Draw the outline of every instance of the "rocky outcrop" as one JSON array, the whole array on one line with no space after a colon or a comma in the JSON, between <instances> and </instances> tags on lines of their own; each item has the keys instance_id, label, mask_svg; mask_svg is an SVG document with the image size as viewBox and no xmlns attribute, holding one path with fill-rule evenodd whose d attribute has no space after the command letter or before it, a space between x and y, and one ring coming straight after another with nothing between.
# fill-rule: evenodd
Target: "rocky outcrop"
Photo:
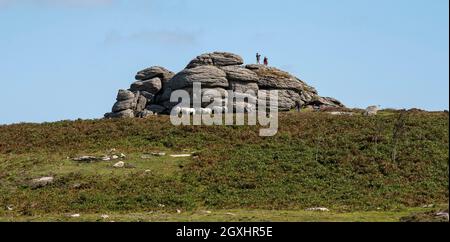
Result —
<instances>
[{"instance_id":1,"label":"rocky outcrop","mask_svg":"<svg viewBox=\"0 0 450 242\"><path fill-rule=\"evenodd\" d=\"M141 80L139 81L148 80L156 77L161 79L163 83L165 83L171 79L176 74L162 67L156 66L155 66L143 70L138 72L135 77L136 80Z\"/></svg>"},{"instance_id":2,"label":"rocky outcrop","mask_svg":"<svg viewBox=\"0 0 450 242\"><path fill-rule=\"evenodd\" d=\"M135 77L136 81L132 84L128 90L119 90L112 112L105 114L106 118L146 117L158 114L169 114L171 109L179 103L170 103L170 97L173 91L182 89L187 91L193 98L192 83L197 82L202 84L202 96L208 96L209 100L202 100L202 106L205 107L212 103L213 97L209 93L216 90L224 99L224 105L228 102L227 90L235 91L237 97L244 97L248 100L257 100L258 91L268 94L270 90L278 90L278 108L282 111L288 111L297 107L320 109L326 107L345 107L341 102L333 98L319 96L317 90L295 76L274 67L253 64L243 66L243 59L236 54L224 52L214 52L200 55L189 62L185 69L176 74L162 67L156 66L148 68L138 72ZM254 108L246 105L245 110ZM245 104L236 104L234 108ZM248 95L248 90L255 94Z\"/></svg>"},{"instance_id":3,"label":"rocky outcrop","mask_svg":"<svg viewBox=\"0 0 450 242\"><path fill-rule=\"evenodd\" d=\"M250 82L258 82L259 79L257 74L253 71L243 67L239 66L227 66L223 67L219 67L226 73L226 77L229 81Z\"/></svg>"},{"instance_id":4,"label":"rocky outcrop","mask_svg":"<svg viewBox=\"0 0 450 242\"><path fill-rule=\"evenodd\" d=\"M137 81L132 84L130 88L130 91L134 92L139 91L144 91L151 94L155 94L159 92L162 88L162 83L161 79L156 77L148 80L141 81Z\"/></svg>"},{"instance_id":5,"label":"rocky outcrop","mask_svg":"<svg viewBox=\"0 0 450 242\"><path fill-rule=\"evenodd\" d=\"M209 65L218 66L226 66L241 65L244 63L242 58L236 54L224 52L212 52L214 53L209 53L203 54L199 56L194 59L187 65L187 69L196 67L201 66Z\"/></svg>"},{"instance_id":6,"label":"rocky outcrop","mask_svg":"<svg viewBox=\"0 0 450 242\"><path fill-rule=\"evenodd\" d=\"M313 88L309 86L304 82L288 73L273 67L267 67L263 65L248 65L245 67L256 73L258 77L258 81L257 82L260 89L268 89L293 90L299 92L306 92L312 95L317 95L317 91Z\"/></svg>"},{"instance_id":7,"label":"rocky outcrop","mask_svg":"<svg viewBox=\"0 0 450 242\"><path fill-rule=\"evenodd\" d=\"M202 85L202 87L222 87L227 88L229 84L225 72L214 66L207 65L201 66L194 67L190 69L186 69L175 75L169 82L169 87L173 90L181 89L191 87L194 82L200 82Z\"/></svg>"}]
</instances>

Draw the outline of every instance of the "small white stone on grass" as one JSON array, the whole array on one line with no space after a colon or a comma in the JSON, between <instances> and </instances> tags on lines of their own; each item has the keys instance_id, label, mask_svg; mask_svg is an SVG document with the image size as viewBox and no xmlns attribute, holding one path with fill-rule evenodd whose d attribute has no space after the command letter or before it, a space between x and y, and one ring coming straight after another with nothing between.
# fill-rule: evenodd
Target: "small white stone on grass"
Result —
<instances>
[{"instance_id":1,"label":"small white stone on grass","mask_svg":"<svg viewBox=\"0 0 450 242\"><path fill-rule=\"evenodd\" d=\"M71 215L70 216L70 217L75 218L77 218L81 216L80 214L73 214Z\"/></svg>"},{"instance_id":2,"label":"small white stone on grass","mask_svg":"<svg viewBox=\"0 0 450 242\"><path fill-rule=\"evenodd\" d=\"M327 212L331 211L327 208L323 207L312 207L314 208L309 208L305 210L308 211L317 211L323 212Z\"/></svg>"},{"instance_id":3,"label":"small white stone on grass","mask_svg":"<svg viewBox=\"0 0 450 242\"><path fill-rule=\"evenodd\" d=\"M115 168L123 168L125 165L126 164L122 161L120 161L116 163L112 166Z\"/></svg>"},{"instance_id":4,"label":"small white stone on grass","mask_svg":"<svg viewBox=\"0 0 450 242\"><path fill-rule=\"evenodd\" d=\"M36 188L45 186L53 183L54 179L53 177L40 177L42 178L33 179L31 182L32 186Z\"/></svg>"},{"instance_id":5,"label":"small white stone on grass","mask_svg":"<svg viewBox=\"0 0 450 242\"><path fill-rule=\"evenodd\" d=\"M434 204L430 204L422 206L424 208L433 208L434 206Z\"/></svg>"},{"instance_id":6,"label":"small white stone on grass","mask_svg":"<svg viewBox=\"0 0 450 242\"><path fill-rule=\"evenodd\" d=\"M52 177L43 177L41 178L35 179L32 181L39 182L51 182L55 179Z\"/></svg>"},{"instance_id":7,"label":"small white stone on grass","mask_svg":"<svg viewBox=\"0 0 450 242\"><path fill-rule=\"evenodd\" d=\"M170 155L171 157L176 158L189 157L193 155L191 154L178 154L176 155Z\"/></svg>"}]
</instances>

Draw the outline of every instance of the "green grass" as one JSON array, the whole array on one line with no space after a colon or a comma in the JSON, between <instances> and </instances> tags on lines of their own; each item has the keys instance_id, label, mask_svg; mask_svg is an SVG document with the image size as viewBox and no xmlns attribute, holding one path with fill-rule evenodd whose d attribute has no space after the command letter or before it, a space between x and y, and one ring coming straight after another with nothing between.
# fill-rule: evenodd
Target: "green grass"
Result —
<instances>
[{"instance_id":1,"label":"green grass","mask_svg":"<svg viewBox=\"0 0 450 242\"><path fill-rule=\"evenodd\" d=\"M404 217L420 212L427 212L431 209L416 208L414 209L407 209L392 211L373 211L351 212L342 213L336 212L311 212L300 210L245 210L241 209L223 210L201 210L176 213L154 211L135 213L131 212L127 213L85 214L80 214L80 217L73 218L70 213L64 214L56 214L58 215L49 214L33 216L8 216L0 217L0 222L11 221L37 222L48 221L79 222L177 222L273 222L315 222L319 221L324 222L398 222ZM101 216L108 215L107 219Z\"/></svg>"},{"instance_id":2,"label":"green grass","mask_svg":"<svg viewBox=\"0 0 450 242\"><path fill-rule=\"evenodd\" d=\"M448 119L448 113L409 112L401 116L399 112L385 111L375 117L351 116L334 116L323 113L306 112L281 114L279 133L273 137L258 137L259 126L193 126L175 127L170 124L168 117L154 117L146 119L63 121L56 123L0 125L0 220L74 220L64 215L75 213L86 214L80 220L96 221L99 214L110 214L114 220L181 221L259 221L264 220L285 221L397 221L415 208L427 204L448 204ZM66 158L82 155L102 155L112 148L127 155L125 162L132 164L135 168L121 169L111 168L115 161L81 164ZM194 152L194 156L186 158L156 157L144 160L141 155L156 151L163 151L169 154ZM29 186L30 179L54 175L55 183L36 190ZM322 206L332 209L331 213L305 213L304 208ZM198 213L202 210L218 211L211 215ZM236 216L221 216L221 214L235 211ZM175 214L176 209L183 210L182 214Z\"/></svg>"}]
</instances>

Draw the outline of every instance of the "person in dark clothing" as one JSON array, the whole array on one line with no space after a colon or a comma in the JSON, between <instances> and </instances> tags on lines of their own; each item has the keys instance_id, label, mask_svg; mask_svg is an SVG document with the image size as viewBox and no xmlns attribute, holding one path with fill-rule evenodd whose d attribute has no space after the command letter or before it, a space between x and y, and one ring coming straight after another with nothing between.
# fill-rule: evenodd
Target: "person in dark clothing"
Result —
<instances>
[{"instance_id":1,"label":"person in dark clothing","mask_svg":"<svg viewBox=\"0 0 450 242\"><path fill-rule=\"evenodd\" d=\"M260 64L261 55L258 53L256 53L256 56L257 64Z\"/></svg>"},{"instance_id":2,"label":"person in dark clothing","mask_svg":"<svg viewBox=\"0 0 450 242\"><path fill-rule=\"evenodd\" d=\"M266 57L264 57L264 65L268 66L268 58Z\"/></svg>"},{"instance_id":3,"label":"person in dark clothing","mask_svg":"<svg viewBox=\"0 0 450 242\"><path fill-rule=\"evenodd\" d=\"M299 111L300 113L301 107L301 103L299 101L295 101L295 107L298 113Z\"/></svg>"}]
</instances>

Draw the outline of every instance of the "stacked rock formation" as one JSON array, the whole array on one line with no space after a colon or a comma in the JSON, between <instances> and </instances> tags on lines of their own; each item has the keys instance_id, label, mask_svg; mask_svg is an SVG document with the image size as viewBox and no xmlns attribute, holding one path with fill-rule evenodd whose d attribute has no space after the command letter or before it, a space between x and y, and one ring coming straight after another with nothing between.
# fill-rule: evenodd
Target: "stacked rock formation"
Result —
<instances>
[{"instance_id":1,"label":"stacked rock formation","mask_svg":"<svg viewBox=\"0 0 450 242\"><path fill-rule=\"evenodd\" d=\"M286 72L273 67L252 64L243 66L244 62L242 58L236 54L223 52L214 52L200 55L191 61L184 70L176 74L162 67L150 67L137 73L136 80L128 90L118 90L117 101L112 108L112 112L105 114L105 118L140 117L145 117L156 114L169 114L171 109L179 103L170 103L171 92L182 89L188 91L192 95L192 84L196 82L201 83L203 93L209 90L213 89L226 96L227 90L231 90L248 98L246 92L250 90L257 94L258 91L265 92L272 90L278 90L278 102L279 110L286 111L293 109L299 104L304 108L345 107L342 103L333 98L319 96L315 89L296 77ZM208 106L213 100L209 103L202 103L203 108Z\"/></svg>"}]
</instances>

